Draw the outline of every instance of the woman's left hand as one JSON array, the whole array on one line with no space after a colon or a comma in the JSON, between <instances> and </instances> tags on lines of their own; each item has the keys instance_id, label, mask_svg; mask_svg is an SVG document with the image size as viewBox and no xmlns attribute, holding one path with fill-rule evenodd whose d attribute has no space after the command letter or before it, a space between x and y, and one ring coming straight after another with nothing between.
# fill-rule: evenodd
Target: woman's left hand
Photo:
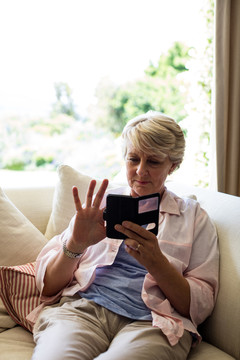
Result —
<instances>
[{"instance_id":1,"label":"woman's left hand","mask_svg":"<svg viewBox=\"0 0 240 360\"><path fill-rule=\"evenodd\" d=\"M134 223L125 220L121 225L116 225L114 228L127 236L125 241L126 251L136 259L139 263L145 267L155 280L161 290L172 305L179 313L186 317L190 317L190 287L188 281L184 278L182 274L175 269L164 255L159 246L157 237L153 233Z\"/></svg>"},{"instance_id":2,"label":"woman's left hand","mask_svg":"<svg viewBox=\"0 0 240 360\"><path fill-rule=\"evenodd\" d=\"M147 230L141 226L134 223L128 221L124 221L121 225L117 224L114 228L127 236L125 241L126 251L136 259L142 265L147 269L149 273L154 273L157 269L162 260L165 258L160 249L158 244L158 240L156 236L151 232Z\"/></svg>"}]
</instances>

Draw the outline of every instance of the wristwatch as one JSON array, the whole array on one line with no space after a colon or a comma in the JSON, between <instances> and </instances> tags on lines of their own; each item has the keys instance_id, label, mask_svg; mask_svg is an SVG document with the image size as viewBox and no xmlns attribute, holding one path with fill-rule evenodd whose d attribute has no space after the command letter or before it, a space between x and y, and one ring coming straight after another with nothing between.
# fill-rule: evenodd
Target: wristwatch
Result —
<instances>
[{"instance_id":1,"label":"wristwatch","mask_svg":"<svg viewBox=\"0 0 240 360\"><path fill-rule=\"evenodd\" d=\"M76 253L71 251L67 249L66 245L67 239L65 239L63 243L63 251L66 256L70 258L80 258L83 253Z\"/></svg>"}]
</instances>

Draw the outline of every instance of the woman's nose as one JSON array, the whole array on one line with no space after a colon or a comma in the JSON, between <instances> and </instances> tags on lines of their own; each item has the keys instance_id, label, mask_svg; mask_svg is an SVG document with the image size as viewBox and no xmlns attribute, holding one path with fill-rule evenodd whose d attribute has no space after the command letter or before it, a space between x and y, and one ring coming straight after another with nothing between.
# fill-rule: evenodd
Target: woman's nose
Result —
<instances>
[{"instance_id":1,"label":"woman's nose","mask_svg":"<svg viewBox=\"0 0 240 360\"><path fill-rule=\"evenodd\" d=\"M147 164L143 162L139 162L136 172L138 175L142 176L146 174L148 170L147 169Z\"/></svg>"}]
</instances>

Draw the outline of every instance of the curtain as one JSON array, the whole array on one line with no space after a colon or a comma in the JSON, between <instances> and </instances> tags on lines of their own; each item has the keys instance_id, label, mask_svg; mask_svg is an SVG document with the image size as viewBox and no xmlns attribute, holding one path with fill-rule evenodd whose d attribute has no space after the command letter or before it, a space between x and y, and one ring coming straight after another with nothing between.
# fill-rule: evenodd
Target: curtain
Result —
<instances>
[{"instance_id":1,"label":"curtain","mask_svg":"<svg viewBox=\"0 0 240 360\"><path fill-rule=\"evenodd\" d=\"M217 190L223 192L234 195L240 196L240 0L216 0L215 15L215 83L214 106L214 112L216 151L216 172Z\"/></svg>"}]
</instances>

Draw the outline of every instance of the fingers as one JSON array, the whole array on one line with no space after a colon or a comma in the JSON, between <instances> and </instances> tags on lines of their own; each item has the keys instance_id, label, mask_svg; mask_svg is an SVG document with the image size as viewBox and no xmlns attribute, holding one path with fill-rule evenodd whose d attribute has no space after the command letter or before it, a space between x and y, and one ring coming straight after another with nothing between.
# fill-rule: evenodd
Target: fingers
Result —
<instances>
[{"instance_id":1,"label":"fingers","mask_svg":"<svg viewBox=\"0 0 240 360\"><path fill-rule=\"evenodd\" d=\"M102 183L99 189L93 202L93 206L99 208L102 201L103 197L108 185L108 180L106 179L105 178L102 182Z\"/></svg>"},{"instance_id":2,"label":"fingers","mask_svg":"<svg viewBox=\"0 0 240 360\"><path fill-rule=\"evenodd\" d=\"M121 226L120 224L115 225L115 229L120 232L127 236L129 238L135 239L136 241L140 242L144 239L151 239L153 235L155 237L152 233L145 229L141 226L137 224L128 221L124 221Z\"/></svg>"},{"instance_id":3,"label":"fingers","mask_svg":"<svg viewBox=\"0 0 240 360\"><path fill-rule=\"evenodd\" d=\"M106 179L104 179L98 191L92 205L92 200L94 192L96 185L96 180L91 180L88 190L86 198L86 207L90 207L93 206L99 208L100 205L102 201L103 197L108 185L108 180Z\"/></svg>"},{"instance_id":4,"label":"fingers","mask_svg":"<svg viewBox=\"0 0 240 360\"><path fill-rule=\"evenodd\" d=\"M121 226L118 224L114 226L116 230L126 235L125 244L127 246L127 250L131 255L144 253L142 252L144 251L148 251L153 248L156 241L157 240L155 235L141 226L137 224L128 221L124 221Z\"/></svg>"},{"instance_id":5,"label":"fingers","mask_svg":"<svg viewBox=\"0 0 240 360\"><path fill-rule=\"evenodd\" d=\"M94 190L96 186L96 180L91 180L91 181L87 192L85 204L86 202L86 207L90 207L93 205L95 207L99 207L102 201L103 197L108 185L108 180L104 179L98 191L92 204L92 200L94 192ZM72 190L76 211L80 211L82 209L82 205L78 194L78 190L76 186L75 185L72 189Z\"/></svg>"},{"instance_id":6,"label":"fingers","mask_svg":"<svg viewBox=\"0 0 240 360\"><path fill-rule=\"evenodd\" d=\"M76 211L80 211L82 209L81 202L78 195L78 190L76 186L75 185L72 189L72 190L74 201Z\"/></svg>"},{"instance_id":7,"label":"fingers","mask_svg":"<svg viewBox=\"0 0 240 360\"><path fill-rule=\"evenodd\" d=\"M135 242L137 243L143 241L143 237L140 236L136 233L132 231L125 228L124 226L118 224L114 226L115 230L116 230L125 235L127 239L133 239L135 244Z\"/></svg>"},{"instance_id":8,"label":"fingers","mask_svg":"<svg viewBox=\"0 0 240 360\"><path fill-rule=\"evenodd\" d=\"M91 180L91 182L90 182L86 197L86 207L91 207L92 205L92 199L94 191L96 184L96 180Z\"/></svg>"},{"instance_id":9,"label":"fingers","mask_svg":"<svg viewBox=\"0 0 240 360\"><path fill-rule=\"evenodd\" d=\"M143 245L135 241L127 240L129 241L125 241L125 246L126 246L128 250L140 253L140 250L143 249Z\"/></svg>"}]
</instances>

